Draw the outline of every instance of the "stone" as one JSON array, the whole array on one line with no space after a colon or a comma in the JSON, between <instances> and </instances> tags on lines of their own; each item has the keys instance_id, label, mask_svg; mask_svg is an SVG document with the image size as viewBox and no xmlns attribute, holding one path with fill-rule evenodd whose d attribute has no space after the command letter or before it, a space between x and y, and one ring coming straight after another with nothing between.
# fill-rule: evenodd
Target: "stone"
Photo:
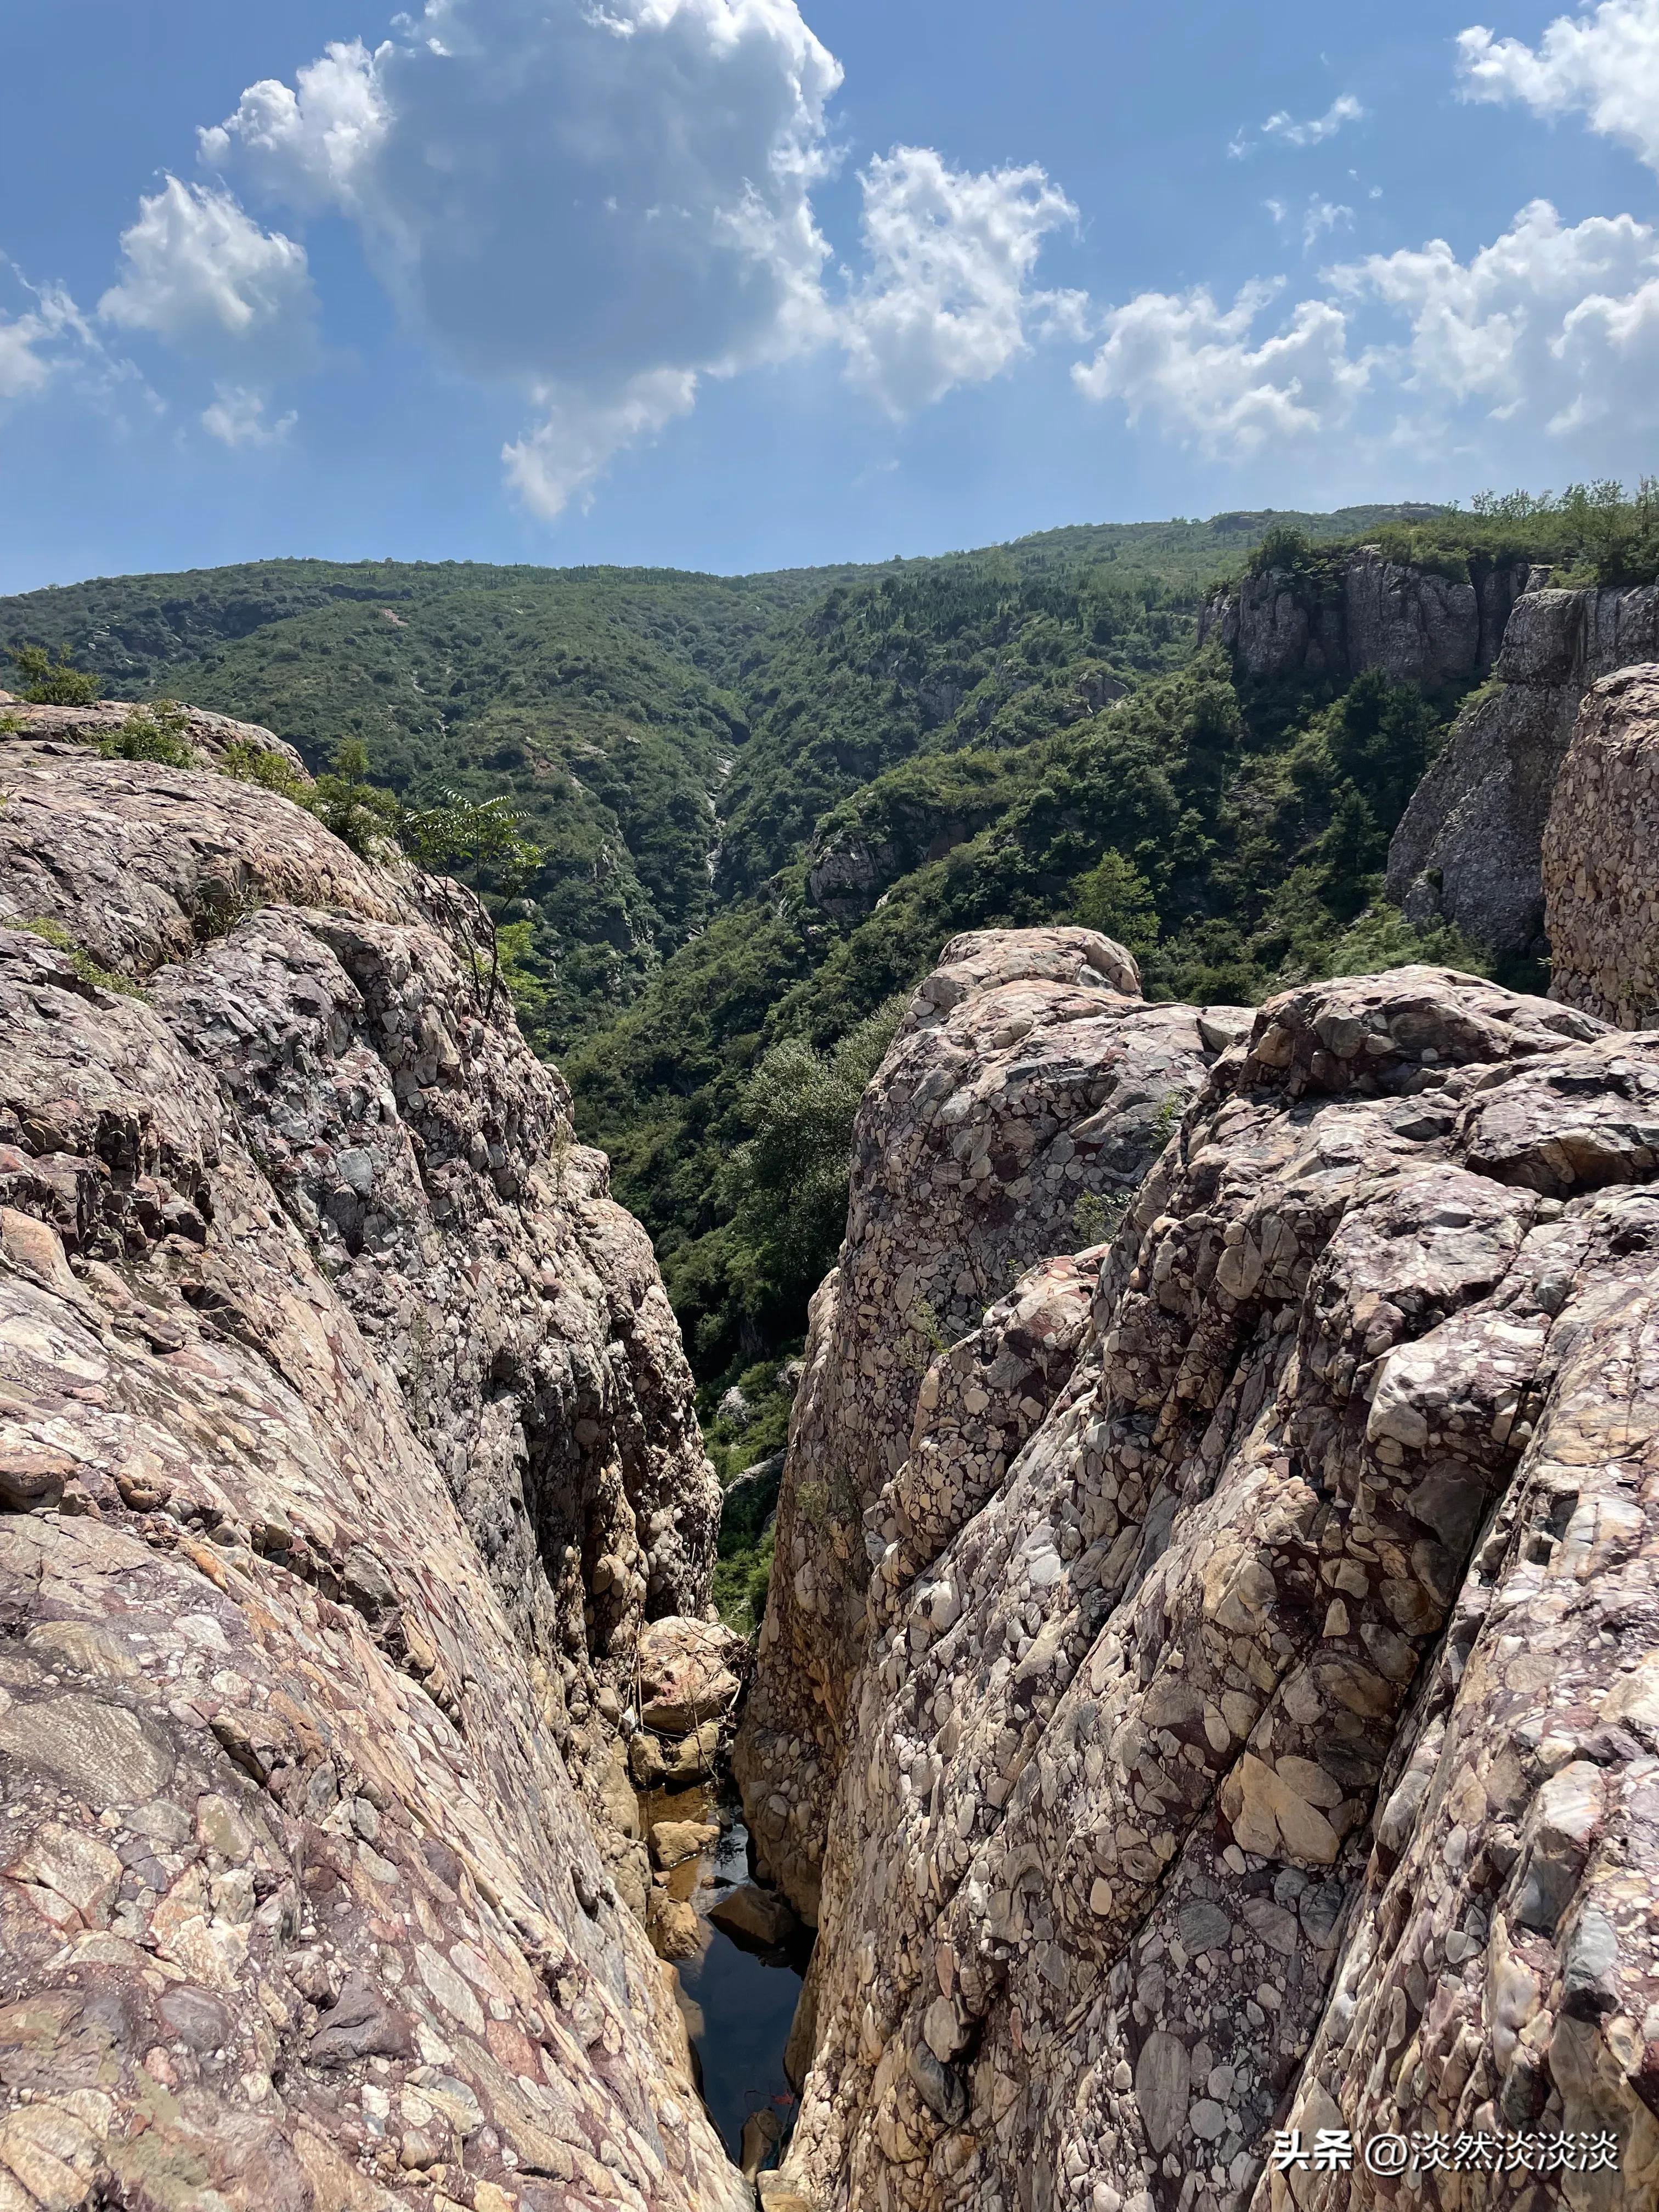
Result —
<instances>
[{"instance_id":1,"label":"stone","mask_svg":"<svg viewBox=\"0 0 1659 2212\"><path fill-rule=\"evenodd\" d=\"M647 1903L646 1917L647 1929L659 1957L681 1963L701 1957L708 1944L707 1926L692 1905L670 1897L664 1890L653 1887Z\"/></svg>"},{"instance_id":2,"label":"stone","mask_svg":"<svg viewBox=\"0 0 1659 2212\"><path fill-rule=\"evenodd\" d=\"M708 1778L714 1771L720 1748L720 1735L719 1722L708 1721L684 1737L663 1739L641 1731L630 1740L629 1755L630 1771L640 1789L647 1791L661 1788L678 1788Z\"/></svg>"},{"instance_id":3,"label":"stone","mask_svg":"<svg viewBox=\"0 0 1659 2212\"><path fill-rule=\"evenodd\" d=\"M670 1736L685 1736L708 1721L722 1719L733 1705L740 1689L748 1656L742 1639L719 1623L672 1616L652 1620L641 1631L638 1656L641 1720L645 1727Z\"/></svg>"},{"instance_id":4,"label":"stone","mask_svg":"<svg viewBox=\"0 0 1659 2212\"><path fill-rule=\"evenodd\" d=\"M1659 1013L1659 664L1650 661L1601 678L1585 694L1553 789L1542 842L1541 866L1547 927L1552 951L1551 995L1625 1028L1649 1028Z\"/></svg>"},{"instance_id":5,"label":"stone","mask_svg":"<svg viewBox=\"0 0 1659 2212\"><path fill-rule=\"evenodd\" d=\"M661 1820L652 1825L648 1840L653 1863L665 1871L694 1858L719 1839L720 1831L718 1824L694 1821Z\"/></svg>"},{"instance_id":6,"label":"stone","mask_svg":"<svg viewBox=\"0 0 1659 2212\"><path fill-rule=\"evenodd\" d=\"M396 2172L430 2176L434 2205L592 2191L600 2147L626 2144L631 2188L665 2212L737 2212L751 2199L696 2099L681 2020L645 1925L649 1866L617 1751L647 1612L702 1623L720 1505L673 1318L644 1233L608 1196L606 1163L573 1139L563 1081L475 991L462 929L470 896L395 860L365 861L287 799L216 773L211 723L195 769L100 758L81 729L32 720L3 744L7 805L0 810L0 1468L14 1511L0 1515L0 1767L5 1770L0 2046L16 2107L0 2118L0 2201L313 2204L385 2212ZM66 951L14 925L41 917L144 995L88 984ZM433 2153L432 2163L369 2173L365 2142ZM600 1557L618 1564L603 1592L582 1571Z\"/></svg>"},{"instance_id":7,"label":"stone","mask_svg":"<svg viewBox=\"0 0 1659 2212\"><path fill-rule=\"evenodd\" d=\"M718 1895L708 1909L708 1919L735 1940L761 1948L778 1948L792 1941L799 1933L799 1923L785 1899L775 1892L747 1881Z\"/></svg>"}]
</instances>

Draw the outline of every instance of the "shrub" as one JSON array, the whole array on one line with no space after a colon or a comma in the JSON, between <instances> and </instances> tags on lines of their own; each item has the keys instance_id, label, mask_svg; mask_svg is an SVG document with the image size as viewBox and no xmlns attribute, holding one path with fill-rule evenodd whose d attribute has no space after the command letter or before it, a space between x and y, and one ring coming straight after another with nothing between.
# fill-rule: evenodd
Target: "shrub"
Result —
<instances>
[{"instance_id":1,"label":"shrub","mask_svg":"<svg viewBox=\"0 0 1659 2212\"><path fill-rule=\"evenodd\" d=\"M331 770L317 777L309 801L310 807L328 830L362 857L374 860L396 849L400 807L393 793L369 781L368 752L359 739L347 739L336 749Z\"/></svg>"},{"instance_id":2,"label":"shrub","mask_svg":"<svg viewBox=\"0 0 1659 2212\"><path fill-rule=\"evenodd\" d=\"M195 767L198 758L185 733L188 725L185 710L175 702L163 699L131 711L118 729L100 739L97 749L102 757L153 762L178 768Z\"/></svg>"},{"instance_id":3,"label":"shrub","mask_svg":"<svg viewBox=\"0 0 1659 2212\"><path fill-rule=\"evenodd\" d=\"M21 672L23 678L22 696L29 703L78 706L92 703L101 696L101 682L95 673L82 671L75 666L61 646L55 658L44 647L19 643L10 647L10 658Z\"/></svg>"},{"instance_id":4,"label":"shrub","mask_svg":"<svg viewBox=\"0 0 1659 2212\"><path fill-rule=\"evenodd\" d=\"M1152 888L1133 865L1115 850L1108 849L1096 866L1078 878L1073 887L1073 913L1078 922L1118 941L1139 959L1145 957L1158 942L1158 915Z\"/></svg>"},{"instance_id":5,"label":"shrub","mask_svg":"<svg viewBox=\"0 0 1659 2212\"><path fill-rule=\"evenodd\" d=\"M225 747L218 763L220 772L231 779L255 785L309 808L314 787L281 751L262 748L247 739L236 739Z\"/></svg>"},{"instance_id":6,"label":"shrub","mask_svg":"<svg viewBox=\"0 0 1659 2212\"><path fill-rule=\"evenodd\" d=\"M45 916L16 926L68 956L76 974L84 982L122 995L142 1000L147 995L131 980L102 968L60 922Z\"/></svg>"}]
</instances>

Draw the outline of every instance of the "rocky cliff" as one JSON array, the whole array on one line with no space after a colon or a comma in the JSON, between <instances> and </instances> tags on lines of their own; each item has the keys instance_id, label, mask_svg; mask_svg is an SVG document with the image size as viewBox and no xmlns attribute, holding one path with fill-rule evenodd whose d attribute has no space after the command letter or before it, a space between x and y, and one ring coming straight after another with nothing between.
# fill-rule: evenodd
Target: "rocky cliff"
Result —
<instances>
[{"instance_id":1,"label":"rocky cliff","mask_svg":"<svg viewBox=\"0 0 1659 2212\"><path fill-rule=\"evenodd\" d=\"M486 2212L734 2205L745 2200L692 2091L683 2029L637 1918L644 1869L603 1807L632 1811L618 1770L643 1623L704 1608L719 1497L693 1419L689 1376L644 1234L606 1196L605 1160L572 1142L566 1090L477 989L463 948L466 894L401 869L368 866L284 799L212 773L112 759L27 731L0 746L0 1353L5 1393L0 1463L0 2204L330 2212L413 2202Z\"/></svg>"},{"instance_id":2,"label":"rocky cliff","mask_svg":"<svg viewBox=\"0 0 1659 2212\"><path fill-rule=\"evenodd\" d=\"M1553 964L1551 995L1626 1027L1652 1027L1659 1018L1659 665L1650 661L1596 683L1583 702L1565 759L1555 783L1542 848L1542 878Z\"/></svg>"},{"instance_id":3,"label":"rocky cliff","mask_svg":"<svg viewBox=\"0 0 1659 2212\"><path fill-rule=\"evenodd\" d=\"M1111 941L1082 929L971 933L951 940L917 995L862 1105L855 1130L852 1201L840 1263L811 1304L804 1376L795 1400L757 1676L737 1744L735 1766L764 1866L806 1917L815 1917L823 1832L842 1753L848 1692L858 1654L871 1566L897 1538L882 1494L901 1468L930 1362L1000 1302L1034 1260L1093 1244L1127 1199L1212 1058L1249 1019L1237 1009L1193 1010L1146 1005L1133 959ZM995 1484L1045 1407L1040 1358L1021 1367L1030 1385L979 1432L969 1473L975 1482Z\"/></svg>"},{"instance_id":4,"label":"rocky cliff","mask_svg":"<svg viewBox=\"0 0 1659 2212\"><path fill-rule=\"evenodd\" d=\"M1652 1348L1659 1291L1659 1047L1571 1008L1422 968L1292 991L1262 1008L1236 1042L1183 1009L1138 1009L1107 953L1091 957L1116 988L1085 1012L1070 981L1001 981L1053 957L1042 936L975 940L968 980L953 946L865 1102L846 1246L815 1310L813 1357L792 1438L756 1711L790 1715L820 1779L790 1800L781 1773L793 1743L750 1738L750 1802L776 1784L780 1872L820 1890L818 1942L801 2033L813 2056L785 2173L816 2207L1179 2212L1389 2204L1613 2207L1659 2189L1659 1388ZM1030 1269L1009 1289L974 1263L974 1205L1006 1191L1014 1079L1076 1030L1167 1055L1149 1090L1191 1098L1106 1252ZM1273 2129L1444 2137L1401 2181L1345 2168L1263 2171ZM1572 2168L1491 2178L1508 2139L1583 2138ZM846 1469L850 1492L807 1540L805 1491ZM859 1505L874 1566L858 1618L853 1513ZM927 1293L942 1326L931 1350L899 1317Z\"/></svg>"},{"instance_id":5,"label":"rocky cliff","mask_svg":"<svg viewBox=\"0 0 1659 2212\"><path fill-rule=\"evenodd\" d=\"M1416 922L1449 919L1480 944L1502 955L1541 957L1547 950L1540 854L1555 779L1565 754L1580 704L1591 684L1624 667L1659 658L1659 586L1578 590L1529 589L1514 603L1489 685L1466 705L1443 752L1418 787L1390 842L1387 894Z\"/></svg>"},{"instance_id":6,"label":"rocky cliff","mask_svg":"<svg viewBox=\"0 0 1659 2212\"><path fill-rule=\"evenodd\" d=\"M1240 678L1257 684L1287 680L1345 684L1366 669L1380 668L1395 680L1413 680L1430 690L1466 685L1487 673L1498 654L1511 609L1528 580L1524 563L1482 566L1470 580L1452 580L1421 568L1386 559L1375 547L1360 547L1346 556L1333 574L1313 575L1273 569L1215 594L1200 617L1200 643L1213 637L1232 654Z\"/></svg>"}]
</instances>

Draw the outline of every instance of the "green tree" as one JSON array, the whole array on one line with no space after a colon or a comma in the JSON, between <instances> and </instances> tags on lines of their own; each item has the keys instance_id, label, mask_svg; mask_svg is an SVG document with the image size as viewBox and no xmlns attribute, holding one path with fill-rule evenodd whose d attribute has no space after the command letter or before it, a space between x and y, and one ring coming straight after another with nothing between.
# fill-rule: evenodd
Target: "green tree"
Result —
<instances>
[{"instance_id":1,"label":"green tree","mask_svg":"<svg viewBox=\"0 0 1659 2212\"><path fill-rule=\"evenodd\" d=\"M96 701L101 695L101 682L97 674L76 668L64 647L60 647L55 657L44 647L20 642L9 648L10 657L23 678L22 697L30 703L81 707Z\"/></svg>"},{"instance_id":2,"label":"green tree","mask_svg":"<svg viewBox=\"0 0 1659 2212\"><path fill-rule=\"evenodd\" d=\"M1078 922L1117 940L1139 959L1149 953L1158 941L1158 914L1151 886L1133 864L1116 850L1108 850L1095 867L1079 878L1073 888L1073 913Z\"/></svg>"},{"instance_id":3,"label":"green tree","mask_svg":"<svg viewBox=\"0 0 1659 2212\"><path fill-rule=\"evenodd\" d=\"M477 802L446 789L440 804L424 810L402 812L397 824L400 842L410 856L441 881L462 866L484 874L496 898L505 902L517 896L534 874L542 857L539 848L522 832L523 814L504 793ZM470 906L459 906L447 886L440 891L468 949L486 1020L491 1018L501 971L502 950L495 915L481 889ZM482 919L488 938L488 987L480 979L473 926L475 916Z\"/></svg>"}]
</instances>

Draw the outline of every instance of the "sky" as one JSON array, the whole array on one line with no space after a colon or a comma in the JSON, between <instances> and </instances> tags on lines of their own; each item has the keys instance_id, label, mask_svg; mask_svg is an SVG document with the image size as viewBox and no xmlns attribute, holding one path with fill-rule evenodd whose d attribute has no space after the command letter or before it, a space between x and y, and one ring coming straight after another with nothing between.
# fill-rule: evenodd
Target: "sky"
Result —
<instances>
[{"instance_id":1,"label":"sky","mask_svg":"<svg viewBox=\"0 0 1659 2212\"><path fill-rule=\"evenodd\" d=\"M1580 15L1510 0L1459 5L1092 0L426 0L398 15L364 0L0 0L0 590L276 556L664 564L732 572L939 551L1067 523L1552 489L1659 466L1659 0L1610 0Z\"/></svg>"}]
</instances>

